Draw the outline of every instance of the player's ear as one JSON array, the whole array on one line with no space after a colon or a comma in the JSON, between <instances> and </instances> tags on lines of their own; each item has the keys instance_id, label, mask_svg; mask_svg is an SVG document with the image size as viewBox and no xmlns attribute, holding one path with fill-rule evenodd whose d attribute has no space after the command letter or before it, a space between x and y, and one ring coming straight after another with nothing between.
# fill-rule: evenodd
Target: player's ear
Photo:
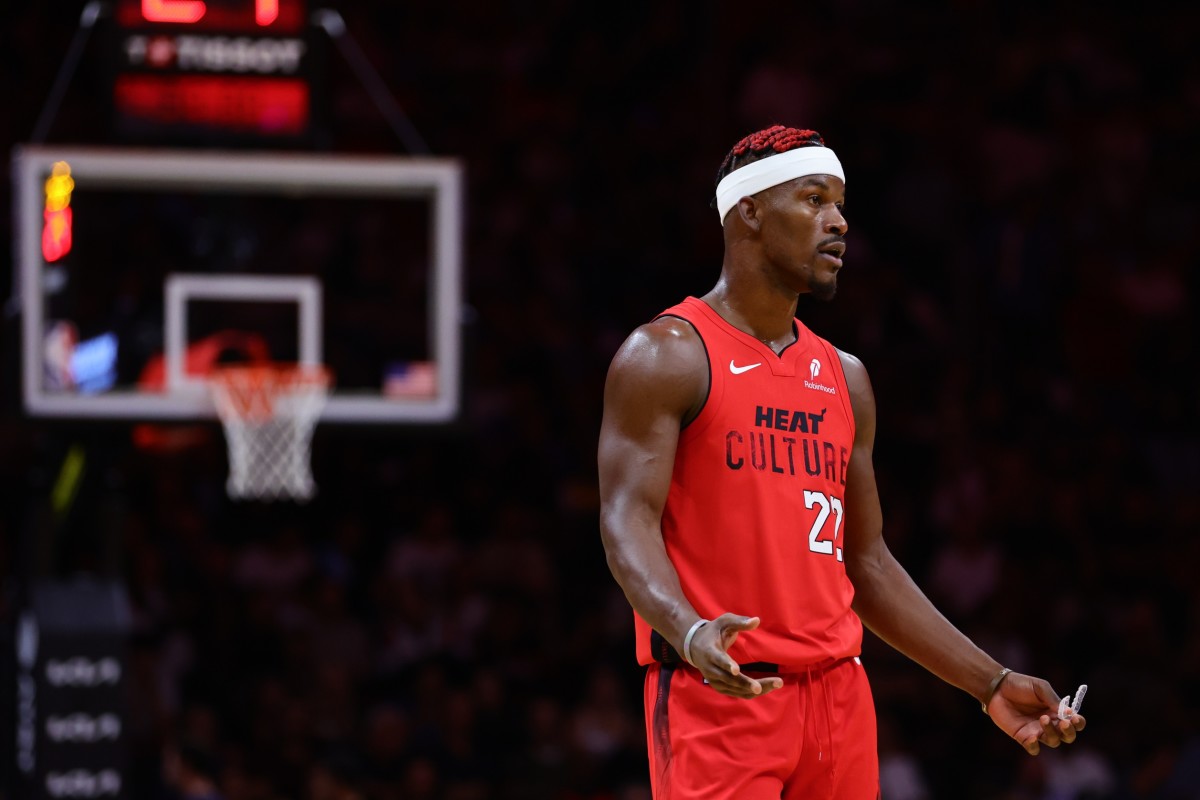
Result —
<instances>
[{"instance_id":1,"label":"player's ear","mask_svg":"<svg viewBox=\"0 0 1200 800\"><path fill-rule=\"evenodd\" d=\"M756 201L754 197L742 197L735 206L735 212L745 225L753 231L757 231L761 229L762 221L761 216L764 208Z\"/></svg>"}]
</instances>

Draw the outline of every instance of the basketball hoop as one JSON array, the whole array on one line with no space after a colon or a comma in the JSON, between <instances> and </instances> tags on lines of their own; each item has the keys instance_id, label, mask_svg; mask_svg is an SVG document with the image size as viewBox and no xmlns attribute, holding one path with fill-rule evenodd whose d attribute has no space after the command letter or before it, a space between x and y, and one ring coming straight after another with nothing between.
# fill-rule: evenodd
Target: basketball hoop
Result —
<instances>
[{"instance_id":1,"label":"basketball hoop","mask_svg":"<svg viewBox=\"0 0 1200 800\"><path fill-rule=\"evenodd\" d=\"M232 499L291 499L303 502L314 496L316 488L311 475L310 460L312 434L327 397L332 378L329 370L322 366L290 364L254 364L217 367L211 374L210 385L215 405L225 431L228 447L230 471L226 491Z\"/></svg>"}]
</instances>

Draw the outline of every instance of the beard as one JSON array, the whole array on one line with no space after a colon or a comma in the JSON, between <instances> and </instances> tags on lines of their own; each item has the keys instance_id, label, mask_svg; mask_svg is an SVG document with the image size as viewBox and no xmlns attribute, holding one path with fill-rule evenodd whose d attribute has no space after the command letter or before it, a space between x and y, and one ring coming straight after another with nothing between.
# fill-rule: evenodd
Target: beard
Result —
<instances>
[{"instance_id":1,"label":"beard","mask_svg":"<svg viewBox=\"0 0 1200 800\"><path fill-rule=\"evenodd\" d=\"M810 293L816 299L823 302L828 302L834 299L837 291L837 278L836 274L831 274L826 277L817 278L816 275L809 283Z\"/></svg>"}]
</instances>

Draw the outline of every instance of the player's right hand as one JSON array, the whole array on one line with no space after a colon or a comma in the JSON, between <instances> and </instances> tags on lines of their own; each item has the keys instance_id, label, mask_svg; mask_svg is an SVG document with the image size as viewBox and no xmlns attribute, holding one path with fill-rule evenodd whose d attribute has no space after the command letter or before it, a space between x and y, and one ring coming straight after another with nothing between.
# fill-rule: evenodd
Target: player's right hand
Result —
<instances>
[{"instance_id":1,"label":"player's right hand","mask_svg":"<svg viewBox=\"0 0 1200 800\"><path fill-rule=\"evenodd\" d=\"M748 699L762 696L783 686L783 678L775 677L755 679L743 674L738 663L728 655L728 651L742 631L751 631L759 626L761 618L725 613L700 628L691 640L690 653L694 664L712 688L721 693L733 697Z\"/></svg>"}]
</instances>

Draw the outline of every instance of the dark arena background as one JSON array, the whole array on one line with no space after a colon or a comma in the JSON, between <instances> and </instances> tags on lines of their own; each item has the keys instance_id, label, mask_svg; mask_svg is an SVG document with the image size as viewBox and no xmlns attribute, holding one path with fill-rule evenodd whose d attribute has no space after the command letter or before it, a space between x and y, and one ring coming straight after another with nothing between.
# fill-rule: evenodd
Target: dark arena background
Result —
<instances>
[{"instance_id":1,"label":"dark arena background","mask_svg":"<svg viewBox=\"0 0 1200 800\"><path fill-rule=\"evenodd\" d=\"M946 615L1004 664L1048 678L1061 694L1087 682L1088 728L1076 744L1030 758L979 712L978 704L868 636L863 651L878 706L884 799L1181 800L1200 797L1200 378L1196 302L1200 255L1200 14L1182 4L1036 3L653 4L114 0L101 4L8 0L0 8L0 130L5 147L2 388L0 407L0 745L4 799L58 797L261 800L632 800L650 797L631 612L607 569L598 531L596 447L606 366L627 333L662 309L710 287L720 271L721 231L709 202L720 160L742 135L775 123L818 129L847 166L849 249L836 300L799 305L805 323L867 364L878 401L877 469L889 545ZM174 274L300 276L323 293L318 342L350 419L320 421L312 442L312 500L231 500L225 430L202 406L161 408L167 276ZM330 164L374 158L362 176L334 168L337 194L102 183L81 160L42 191L56 152L174 152L178 169L254 154ZM304 356L297 303L198 299L189 305L188 342L233 329L287 361ZM447 164L461 183L456 226L435 248L430 197L368 188L388 164L411 159ZM442 245L460 248L453 282L430 272ZM413 412L357 417L355 396ZM33 153L47 158L21 195L21 163Z\"/></svg>"}]
</instances>

